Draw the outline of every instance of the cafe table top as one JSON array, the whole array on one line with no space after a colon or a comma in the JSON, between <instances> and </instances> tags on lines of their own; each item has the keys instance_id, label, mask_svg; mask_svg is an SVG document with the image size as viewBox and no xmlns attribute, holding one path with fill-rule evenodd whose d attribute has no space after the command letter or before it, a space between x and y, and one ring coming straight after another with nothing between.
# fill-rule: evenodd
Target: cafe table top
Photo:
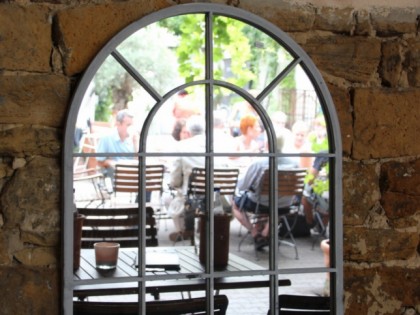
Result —
<instances>
[{"instance_id":1,"label":"cafe table top","mask_svg":"<svg viewBox=\"0 0 420 315\"><path fill-rule=\"evenodd\" d=\"M138 283L134 281L126 282L113 282L107 283L106 279L117 278L122 279L128 277L139 277L139 272L137 266L137 248L121 248L119 254L117 268L109 271L101 271L96 269L95 264L95 257L93 249L82 249L81 254L80 268L74 272L74 296L82 299L88 296L134 294L138 294ZM176 246L172 247L146 247L146 255L152 255L156 253L174 252L178 254L180 270L165 270L165 268L155 268L149 269L146 265L145 276L156 276L157 280L148 280L146 277L146 292L157 296L161 293L168 292L195 291L205 290L206 286L206 280L199 275L204 273L204 266L201 264L193 246ZM216 276L214 280L214 290L235 289L269 287L269 279L268 275L245 275L240 273L243 272L262 270L262 267L251 261L242 258L232 253L229 253L228 265L221 271L222 276ZM291 286L290 279L278 279L278 286ZM91 284L89 280L102 279L106 281L104 282ZM83 284L82 280L87 280L87 284ZM160 280L161 276L169 279ZM232 276L226 275L232 271ZM80 284L76 283L81 280Z\"/></svg>"}]
</instances>

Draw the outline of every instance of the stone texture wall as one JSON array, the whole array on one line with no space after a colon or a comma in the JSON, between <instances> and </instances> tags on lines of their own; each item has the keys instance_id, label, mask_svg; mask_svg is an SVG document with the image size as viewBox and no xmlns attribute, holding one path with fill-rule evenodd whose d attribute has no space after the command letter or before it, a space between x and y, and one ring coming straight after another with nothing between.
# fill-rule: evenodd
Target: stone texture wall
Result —
<instances>
[{"instance_id":1,"label":"stone texture wall","mask_svg":"<svg viewBox=\"0 0 420 315\"><path fill-rule=\"evenodd\" d=\"M328 1L298 1L262 0L206 1L224 3L250 11L272 22L288 33L311 57L326 80L338 112L342 132L344 163L343 172L344 212L345 314L420 314L420 244L419 240L420 214L420 102L420 7L387 6L388 1L376 1L377 7L327 6ZM131 22L159 9L192 1L150 0L102 1L50 0L0 1L0 293L0 314L60 314L60 160L64 120L76 82L93 57L108 40Z\"/></svg>"}]
</instances>

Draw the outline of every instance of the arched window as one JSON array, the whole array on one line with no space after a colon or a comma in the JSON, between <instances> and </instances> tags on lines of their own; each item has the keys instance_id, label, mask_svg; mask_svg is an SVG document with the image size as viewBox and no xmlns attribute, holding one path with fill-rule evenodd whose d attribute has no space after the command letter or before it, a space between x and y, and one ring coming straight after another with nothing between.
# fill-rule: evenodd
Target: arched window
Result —
<instances>
[{"instance_id":1,"label":"arched window","mask_svg":"<svg viewBox=\"0 0 420 315\"><path fill-rule=\"evenodd\" d=\"M229 297L231 312L242 313L251 304L259 305L257 312L277 314L277 295L311 293L329 286L332 308L336 314L342 314L342 243L341 140L338 121L332 101L323 79L306 53L281 30L257 16L233 7L213 4L190 4L175 6L146 16L118 33L99 53L85 72L74 95L67 119L64 149L64 234L63 308L66 315L72 313L73 301L89 296L89 300L135 300L140 314L144 313L147 303L152 297L164 299L176 282L175 291L191 291L193 296L206 296L208 313L213 312L214 292L219 289ZM73 267L74 199L78 208L97 208L96 217L109 208L135 208L137 236L131 249L120 248L120 259L118 268L107 272L95 270L93 247L82 249L81 267L74 272ZM178 224L185 230L184 221L165 220L167 209L176 210L174 199L187 194L192 166L204 168L205 172L200 204L204 214L195 213L195 233L201 217L201 250L193 235L180 233L176 235ZM214 209L213 192L217 190L216 169L238 169L237 202L223 196L224 211L228 212L230 233L220 233L217 216L205 209ZM296 199L279 197L277 191L283 180L277 170L304 168L307 173L305 183L311 183L304 196ZM117 174L115 164L136 166L138 188L132 193L115 191ZM190 256L176 256L182 261L180 270L166 270L161 266L150 269L150 260L156 251L175 252L184 248ZM163 165L165 169L163 191L151 192L147 185L147 168L151 165ZM154 211L159 246L155 250L148 248L150 204ZM331 249L326 267L319 245L320 240L329 237ZM228 253L228 267L218 268L216 259L226 246ZM264 168L268 169L267 195L259 196ZM97 226L83 228L93 232L106 229L93 214L89 224L96 222ZM242 211L249 200L258 204L257 214ZM251 236L247 236L246 224L239 224L240 218L249 220ZM294 201L298 205L291 213L282 211ZM249 290L256 300L250 301L241 289ZM199 249L205 253L205 259L198 261ZM287 228L288 224L294 236L305 236L293 240ZM310 210L305 212L304 199L310 203ZM307 225L310 211L313 220L312 225ZM195 267L186 268L188 258ZM255 177L259 180L247 183L247 179ZM242 198L244 191L248 191L248 199ZM310 176L314 165L317 173ZM259 173L253 177L250 169ZM127 218L127 212L117 220Z\"/></svg>"}]
</instances>

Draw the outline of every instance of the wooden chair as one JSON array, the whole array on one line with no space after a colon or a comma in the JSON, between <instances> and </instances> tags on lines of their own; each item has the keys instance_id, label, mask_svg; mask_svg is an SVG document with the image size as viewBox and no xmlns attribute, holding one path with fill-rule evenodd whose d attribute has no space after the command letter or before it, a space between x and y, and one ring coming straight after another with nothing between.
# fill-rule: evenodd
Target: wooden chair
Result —
<instances>
[{"instance_id":1,"label":"wooden chair","mask_svg":"<svg viewBox=\"0 0 420 315\"><path fill-rule=\"evenodd\" d=\"M298 253L297 245L293 235L292 231L296 222L304 187L304 180L307 173L306 169L299 168L297 169L280 169L277 171L278 181L277 197L293 196L293 201L289 207L278 209L279 213L279 222L278 231L280 231L280 227L284 225L286 229L286 233L279 237L279 244L285 244L294 247L297 260L299 258ZM271 185L269 176L270 172L269 169L266 169L261 180L259 190L259 199L257 202L257 206L254 214L250 215L244 213L245 218L251 220L252 224L257 224L262 221L266 221L268 219L266 214L262 215L259 212L260 198L269 195ZM237 246L239 251L244 240L250 235L250 231L246 234ZM289 224L289 219L293 223ZM286 240L288 237L290 241Z\"/></svg>"},{"instance_id":2,"label":"wooden chair","mask_svg":"<svg viewBox=\"0 0 420 315\"><path fill-rule=\"evenodd\" d=\"M149 315L170 315L193 314L206 314L206 297L201 298L197 298L177 300L172 300L154 301L146 302L146 313ZM101 302L75 301L73 305L74 310L73 315L139 315L138 303L134 302ZM214 298L214 314L225 314L228 306L228 298L224 295L216 295Z\"/></svg>"},{"instance_id":3,"label":"wooden chair","mask_svg":"<svg viewBox=\"0 0 420 315\"><path fill-rule=\"evenodd\" d=\"M330 307L330 297L314 296L288 295L279 295L278 299L279 303L279 314L286 315L324 315L331 314ZM267 314L270 314L270 310L269 310Z\"/></svg>"},{"instance_id":4,"label":"wooden chair","mask_svg":"<svg viewBox=\"0 0 420 315\"><path fill-rule=\"evenodd\" d=\"M75 157L73 167L73 178L75 190L75 202L84 203L85 208L92 204L103 205L105 201L110 199L113 190L107 190L106 188L104 175L100 171L99 167L98 167L96 158L91 156L85 157ZM89 133L83 135L80 141L79 153L95 153L97 142L97 135Z\"/></svg>"},{"instance_id":5,"label":"wooden chair","mask_svg":"<svg viewBox=\"0 0 420 315\"><path fill-rule=\"evenodd\" d=\"M204 200L206 187L206 172L205 168L193 168L189 177L187 196L188 201L196 207L204 204ZM213 170L213 186L220 188L220 196L233 196L235 192L239 174L239 169L218 168ZM185 223L186 231L191 231L191 244L194 245L194 221L196 213L196 209L191 209L191 215L185 214ZM225 198L224 211L231 212L231 207ZM230 209L227 209L228 206Z\"/></svg>"},{"instance_id":6,"label":"wooden chair","mask_svg":"<svg viewBox=\"0 0 420 315\"><path fill-rule=\"evenodd\" d=\"M138 208L78 208L78 212L85 216L82 232L82 248L93 248L93 243L104 241L111 241L120 243L121 247L138 247ZM158 246L157 231L155 225L154 210L150 207L146 207L146 246Z\"/></svg>"},{"instance_id":7,"label":"wooden chair","mask_svg":"<svg viewBox=\"0 0 420 315\"><path fill-rule=\"evenodd\" d=\"M139 190L139 164L133 165L117 164L115 168L115 172L114 189L115 195L118 193L133 193L137 194ZM147 193L149 194L155 191L162 193L163 187L164 169L165 169L163 165L146 165L145 169L146 171L145 178L145 188Z\"/></svg>"},{"instance_id":8,"label":"wooden chair","mask_svg":"<svg viewBox=\"0 0 420 315\"><path fill-rule=\"evenodd\" d=\"M214 187L219 187L221 195L230 196L234 195L238 179L239 171L238 169L230 169L218 168L214 169L213 178L213 183ZM191 196L205 196L206 180L206 172L204 168L193 168L189 178L188 195Z\"/></svg>"},{"instance_id":9,"label":"wooden chair","mask_svg":"<svg viewBox=\"0 0 420 315\"><path fill-rule=\"evenodd\" d=\"M98 168L96 157L91 156L85 157L75 157L73 167L74 173L79 173L84 171L89 170L89 175L92 175L93 171L95 174ZM78 153L95 153L98 141L98 135L90 133L82 134L80 141Z\"/></svg>"}]
</instances>

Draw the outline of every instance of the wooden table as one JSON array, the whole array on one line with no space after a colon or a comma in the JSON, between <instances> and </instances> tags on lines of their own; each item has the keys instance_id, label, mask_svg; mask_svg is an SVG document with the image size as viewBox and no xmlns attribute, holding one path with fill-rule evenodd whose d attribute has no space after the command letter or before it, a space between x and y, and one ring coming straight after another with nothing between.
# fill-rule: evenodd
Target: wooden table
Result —
<instances>
[{"instance_id":1,"label":"wooden table","mask_svg":"<svg viewBox=\"0 0 420 315\"><path fill-rule=\"evenodd\" d=\"M146 285L146 292L151 294L158 298L160 293L170 292L201 291L205 290L206 286L206 281L198 275L204 273L204 267L199 261L198 256L195 252L193 246L181 247L173 246L175 247L148 247L146 250L146 255L161 251L174 251L178 254L180 265L180 271L159 269L149 270L146 267L146 276L173 276L173 279L157 280L147 280ZM115 270L103 272L96 269L94 253L92 249L82 249L80 267L74 274L74 281L81 280L104 279L126 277L130 276L134 277L138 277L138 270L136 267L136 261L137 249L120 249L118 265ZM134 294L138 293L138 282L114 282L108 283L77 285L74 288L74 296L83 299L88 296L117 295ZM219 290L269 287L269 277L265 275L226 276L226 274L214 280L214 289ZM228 265L224 272L249 271L261 270L262 267L229 252L229 258ZM291 286L290 279L278 279L278 286Z\"/></svg>"}]
</instances>

